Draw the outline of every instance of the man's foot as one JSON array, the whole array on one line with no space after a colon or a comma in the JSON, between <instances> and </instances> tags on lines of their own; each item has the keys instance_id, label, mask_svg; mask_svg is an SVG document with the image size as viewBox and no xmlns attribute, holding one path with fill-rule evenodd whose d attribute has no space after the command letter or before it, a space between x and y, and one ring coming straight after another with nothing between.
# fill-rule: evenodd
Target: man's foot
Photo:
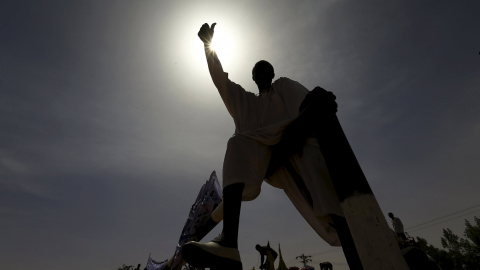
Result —
<instances>
[{"instance_id":1,"label":"man's foot","mask_svg":"<svg viewBox=\"0 0 480 270\"><path fill-rule=\"evenodd\" d=\"M182 257L187 263L197 268L208 268L218 270L242 270L242 265L239 252L237 248L224 246L222 242L223 238L221 236L207 243L201 243L193 241L186 243L182 248Z\"/></svg>"}]
</instances>

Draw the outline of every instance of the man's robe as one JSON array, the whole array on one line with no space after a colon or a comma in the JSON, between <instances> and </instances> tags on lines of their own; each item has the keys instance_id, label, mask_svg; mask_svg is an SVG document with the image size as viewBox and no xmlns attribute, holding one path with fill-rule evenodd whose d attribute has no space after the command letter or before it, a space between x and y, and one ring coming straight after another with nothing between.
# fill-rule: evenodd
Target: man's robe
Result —
<instances>
[{"instance_id":1,"label":"man's robe","mask_svg":"<svg viewBox=\"0 0 480 270\"><path fill-rule=\"evenodd\" d=\"M398 233L404 233L404 228L403 224L399 218L397 217L393 217L392 220L392 225L394 229L395 232Z\"/></svg>"},{"instance_id":2,"label":"man's robe","mask_svg":"<svg viewBox=\"0 0 480 270\"><path fill-rule=\"evenodd\" d=\"M292 202L305 219L322 238L331 245L339 246L340 242L335 230L331 225L330 214L343 216L340 204L329 175L326 165L315 138L308 139L303 149L302 155L296 154L291 157L289 161L295 171L301 178L311 197L313 205L305 198L291 174L285 167L280 167L268 179L264 179L272 153L270 147L280 141L284 130L298 115L299 106L309 91L298 82L285 78L280 78L273 83L271 89L266 94L258 95L246 91L239 85L231 81L221 67L213 65L209 61L209 67L212 79L235 123L235 135L228 141L223 170L223 187L240 182L246 183L242 200L253 200L259 195L261 185L264 180L273 186L283 189Z\"/></svg>"}]
</instances>

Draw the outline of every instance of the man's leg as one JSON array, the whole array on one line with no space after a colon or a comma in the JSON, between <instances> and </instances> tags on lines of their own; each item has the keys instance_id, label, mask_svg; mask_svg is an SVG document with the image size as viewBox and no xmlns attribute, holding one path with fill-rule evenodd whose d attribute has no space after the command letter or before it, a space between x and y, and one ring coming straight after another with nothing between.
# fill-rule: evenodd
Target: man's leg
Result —
<instances>
[{"instance_id":1,"label":"man's leg","mask_svg":"<svg viewBox=\"0 0 480 270\"><path fill-rule=\"evenodd\" d=\"M244 187L244 183L238 183L227 186L223 190L223 202L224 206L223 213L223 227L222 234L211 242L206 243L190 242L184 245L182 249L182 255L186 262L195 267L200 268L209 268L213 269L220 268L227 268L233 270L241 270L242 266L238 249L238 234L242 195Z\"/></svg>"},{"instance_id":2,"label":"man's leg","mask_svg":"<svg viewBox=\"0 0 480 270\"><path fill-rule=\"evenodd\" d=\"M242 195L245 184L243 183L237 183L228 186L223 189L224 213L224 220L222 233L223 239L218 243L226 247L238 248L238 240L239 220L240 216Z\"/></svg>"},{"instance_id":3,"label":"man's leg","mask_svg":"<svg viewBox=\"0 0 480 270\"><path fill-rule=\"evenodd\" d=\"M240 256L238 249L238 230L241 204L242 200L252 200L256 198L260 192L260 187L264 178L270 156L270 151L269 147L258 142L239 135L234 135L228 140L223 167L223 221L224 221L222 233L219 237L208 243L189 242L182 247L182 257L191 265L198 268L241 270L242 266ZM238 179L246 181L239 184Z\"/></svg>"}]
</instances>

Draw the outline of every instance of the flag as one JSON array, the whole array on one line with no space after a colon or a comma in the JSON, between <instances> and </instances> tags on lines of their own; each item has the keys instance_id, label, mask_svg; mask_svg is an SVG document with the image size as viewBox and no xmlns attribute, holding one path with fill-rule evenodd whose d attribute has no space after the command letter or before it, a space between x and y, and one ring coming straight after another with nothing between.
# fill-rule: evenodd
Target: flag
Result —
<instances>
[{"instance_id":1,"label":"flag","mask_svg":"<svg viewBox=\"0 0 480 270\"><path fill-rule=\"evenodd\" d=\"M166 260L162 262L158 262L152 259L150 255L149 256L146 266L145 270L146 269L151 270L159 270L163 268L167 264L168 260Z\"/></svg>"},{"instance_id":2,"label":"flag","mask_svg":"<svg viewBox=\"0 0 480 270\"><path fill-rule=\"evenodd\" d=\"M209 180L202 186L195 201L190 209L188 217L176 246L175 252L170 266L167 265L167 261L163 262L167 268L161 270L171 269L172 270L180 270L184 263L183 259L181 255L181 250L184 244L190 241L200 240L196 236L196 232L206 221L211 215L213 211L222 201L222 191L215 171L213 171L210 176ZM149 268L148 262L147 264L146 270L158 270L161 268ZM151 267L155 267L154 263Z\"/></svg>"}]
</instances>

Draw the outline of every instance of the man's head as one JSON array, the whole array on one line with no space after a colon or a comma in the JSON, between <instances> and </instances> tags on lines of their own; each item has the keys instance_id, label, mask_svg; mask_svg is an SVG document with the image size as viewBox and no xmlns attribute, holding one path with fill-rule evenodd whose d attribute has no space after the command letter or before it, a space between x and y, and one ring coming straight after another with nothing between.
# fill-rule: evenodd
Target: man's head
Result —
<instances>
[{"instance_id":1,"label":"man's head","mask_svg":"<svg viewBox=\"0 0 480 270\"><path fill-rule=\"evenodd\" d=\"M393 219L394 216L393 213L389 212L388 215L389 217Z\"/></svg>"},{"instance_id":2,"label":"man's head","mask_svg":"<svg viewBox=\"0 0 480 270\"><path fill-rule=\"evenodd\" d=\"M254 80L258 87L259 91L270 88L273 79L275 75L273 66L268 62L264 60L260 60L262 61L257 62L252 70L252 79Z\"/></svg>"}]
</instances>

